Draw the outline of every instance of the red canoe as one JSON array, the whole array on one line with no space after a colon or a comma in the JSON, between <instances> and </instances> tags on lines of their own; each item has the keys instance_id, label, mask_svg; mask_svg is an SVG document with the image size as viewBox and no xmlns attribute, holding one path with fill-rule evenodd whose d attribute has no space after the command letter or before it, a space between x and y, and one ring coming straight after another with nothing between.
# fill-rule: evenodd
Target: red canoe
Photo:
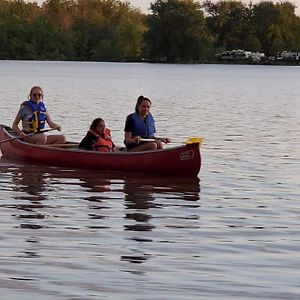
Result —
<instances>
[{"instance_id":1,"label":"red canoe","mask_svg":"<svg viewBox=\"0 0 300 300\"><path fill-rule=\"evenodd\" d=\"M161 150L142 152L134 152L118 151L109 153L80 150L75 147L70 147L44 146L27 143L17 139L9 141L3 141L15 137L11 132L7 126L1 125L0 130L0 147L3 157L28 163L39 164L54 166L97 170L102 173L107 172L118 172L147 174L154 174L166 176L196 177L200 171L201 163L199 144L197 143L166 148Z\"/></svg>"}]
</instances>

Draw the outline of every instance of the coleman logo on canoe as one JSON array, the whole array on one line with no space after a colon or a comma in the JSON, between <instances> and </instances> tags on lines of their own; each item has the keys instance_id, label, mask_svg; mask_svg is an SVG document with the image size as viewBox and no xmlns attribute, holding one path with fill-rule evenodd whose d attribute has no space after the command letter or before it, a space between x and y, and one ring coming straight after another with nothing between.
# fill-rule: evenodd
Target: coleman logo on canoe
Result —
<instances>
[{"instance_id":1,"label":"coleman logo on canoe","mask_svg":"<svg viewBox=\"0 0 300 300\"><path fill-rule=\"evenodd\" d=\"M193 159L194 157L194 152L193 150L190 150L186 151L180 152L180 160L186 160Z\"/></svg>"}]
</instances>

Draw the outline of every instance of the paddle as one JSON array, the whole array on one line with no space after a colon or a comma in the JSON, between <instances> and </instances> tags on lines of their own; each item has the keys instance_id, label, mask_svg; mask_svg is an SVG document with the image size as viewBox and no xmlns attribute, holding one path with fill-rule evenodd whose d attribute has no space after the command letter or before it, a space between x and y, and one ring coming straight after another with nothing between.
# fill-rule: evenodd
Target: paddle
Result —
<instances>
[{"instance_id":1,"label":"paddle","mask_svg":"<svg viewBox=\"0 0 300 300\"><path fill-rule=\"evenodd\" d=\"M31 136L37 134L48 132L53 130L57 130L55 129L51 128L49 129L33 133L28 134L25 136ZM7 139L0 141L0 144L10 141L20 139L23 137L18 136L16 137L15 137Z\"/></svg>"},{"instance_id":2,"label":"paddle","mask_svg":"<svg viewBox=\"0 0 300 300\"><path fill-rule=\"evenodd\" d=\"M193 144L198 143L200 147L202 145L204 138L202 137L191 137L187 139L187 140L183 142L178 142L180 143L189 144ZM140 141L150 142L154 142L156 140L152 138L148 139L145 139L143 137ZM174 143L179 143L177 142L176 142ZM158 139L160 139L159 137ZM171 142L172 144L172 141Z\"/></svg>"}]
</instances>

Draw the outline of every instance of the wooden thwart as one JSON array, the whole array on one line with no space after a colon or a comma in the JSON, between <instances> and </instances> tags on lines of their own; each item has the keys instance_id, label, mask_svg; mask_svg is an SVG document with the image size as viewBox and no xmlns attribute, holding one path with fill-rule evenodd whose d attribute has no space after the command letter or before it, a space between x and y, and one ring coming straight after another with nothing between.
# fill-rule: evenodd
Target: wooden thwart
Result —
<instances>
[{"instance_id":1,"label":"wooden thwart","mask_svg":"<svg viewBox=\"0 0 300 300\"><path fill-rule=\"evenodd\" d=\"M47 144L43 146L50 147L66 148L78 148L79 144L77 143L67 143L63 144Z\"/></svg>"}]
</instances>

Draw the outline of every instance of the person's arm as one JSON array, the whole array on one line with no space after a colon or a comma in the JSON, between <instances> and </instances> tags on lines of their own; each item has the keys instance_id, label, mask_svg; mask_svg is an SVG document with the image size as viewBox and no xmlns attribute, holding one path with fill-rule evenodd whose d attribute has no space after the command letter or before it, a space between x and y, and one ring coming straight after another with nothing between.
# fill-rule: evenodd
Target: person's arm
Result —
<instances>
[{"instance_id":1,"label":"person's arm","mask_svg":"<svg viewBox=\"0 0 300 300\"><path fill-rule=\"evenodd\" d=\"M21 118L19 114L20 113L18 113L14 120L13 125L12 123L12 128L15 133L21 137L25 137L27 135L18 127L20 126L18 126L21 120Z\"/></svg>"},{"instance_id":2,"label":"person's arm","mask_svg":"<svg viewBox=\"0 0 300 300\"><path fill-rule=\"evenodd\" d=\"M15 133L19 135L19 134L21 130L18 125L21 120L21 116L20 118L19 113L15 118L13 124L12 123L12 128Z\"/></svg>"},{"instance_id":3,"label":"person's arm","mask_svg":"<svg viewBox=\"0 0 300 300\"><path fill-rule=\"evenodd\" d=\"M133 137L132 135L132 131L134 124L133 120L131 115L128 115L126 119L124 131L125 131L124 136L124 142L130 144L134 143L138 144L140 141L141 137L139 136Z\"/></svg>"},{"instance_id":4,"label":"person's arm","mask_svg":"<svg viewBox=\"0 0 300 300\"><path fill-rule=\"evenodd\" d=\"M137 144L140 142L141 138L141 136L132 137L132 133L130 132L125 132L124 137L125 143L132 144L134 143Z\"/></svg>"},{"instance_id":5,"label":"person's arm","mask_svg":"<svg viewBox=\"0 0 300 300\"><path fill-rule=\"evenodd\" d=\"M171 139L170 141L170 138L166 137L167 138L160 138L155 136L156 130L155 121L152 115L151 116L153 120L153 124L154 130L153 138L160 142L166 143L164 144L170 143Z\"/></svg>"},{"instance_id":6,"label":"person's arm","mask_svg":"<svg viewBox=\"0 0 300 300\"><path fill-rule=\"evenodd\" d=\"M49 113L47 112L46 118L46 122L47 122L50 128L55 129L59 131L63 130L62 129L62 127L58 124L54 123L50 117Z\"/></svg>"}]
</instances>

